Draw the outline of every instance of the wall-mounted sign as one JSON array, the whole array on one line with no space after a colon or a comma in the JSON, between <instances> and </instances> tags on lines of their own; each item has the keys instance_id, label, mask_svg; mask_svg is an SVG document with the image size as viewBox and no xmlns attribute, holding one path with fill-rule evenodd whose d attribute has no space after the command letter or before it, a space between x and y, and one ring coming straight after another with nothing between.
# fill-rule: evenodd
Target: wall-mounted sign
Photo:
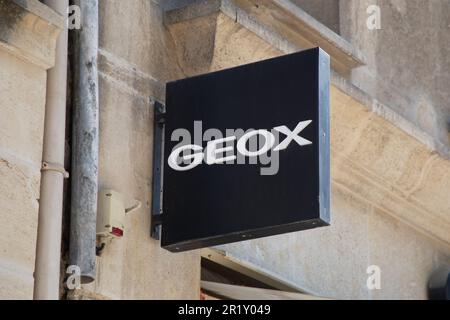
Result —
<instances>
[{"instance_id":1,"label":"wall-mounted sign","mask_svg":"<svg viewBox=\"0 0 450 320\"><path fill-rule=\"evenodd\" d=\"M316 48L260 62L168 83L164 121L163 177L161 246L169 250L177 252L313 228L328 225L330 221L330 153L329 120L329 83L330 63L329 57L322 49Z\"/></svg>"}]
</instances>

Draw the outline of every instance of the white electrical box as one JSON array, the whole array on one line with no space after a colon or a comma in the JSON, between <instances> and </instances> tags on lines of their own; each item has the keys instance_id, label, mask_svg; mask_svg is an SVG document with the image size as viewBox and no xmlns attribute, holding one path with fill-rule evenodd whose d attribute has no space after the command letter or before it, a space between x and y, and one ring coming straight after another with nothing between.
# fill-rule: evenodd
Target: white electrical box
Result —
<instances>
[{"instance_id":1,"label":"white electrical box","mask_svg":"<svg viewBox=\"0 0 450 320\"><path fill-rule=\"evenodd\" d=\"M124 233L125 207L123 197L120 193L112 190L103 190L99 192L98 199L97 224L97 235L104 237L121 238Z\"/></svg>"}]
</instances>

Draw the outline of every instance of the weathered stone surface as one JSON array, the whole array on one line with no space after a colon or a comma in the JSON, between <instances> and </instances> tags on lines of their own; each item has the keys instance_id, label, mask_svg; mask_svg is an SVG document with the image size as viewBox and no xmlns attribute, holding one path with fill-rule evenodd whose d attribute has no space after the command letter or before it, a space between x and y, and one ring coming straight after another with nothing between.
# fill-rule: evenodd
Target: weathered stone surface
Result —
<instances>
[{"instance_id":1,"label":"weathered stone surface","mask_svg":"<svg viewBox=\"0 0 450 320\"><path fill-rule=\"evenodd\" d=\"M162 83L168 80L173 80L180 77L180 71L175 54L173 42L166 30L162 22L162 8L154 1L133 1L133 4L125 1L99 1L100 9L100 46L104 51L112 53L115 56L127 61L129 66L133 66L138 71Z\"/></svg>"},{"instance_id":2,"label":"weathered stone surface","mask_svg":"<svg viewBox=\"0 0 450 320\"><path fill-rule=\"evenodd\" d=\"M370 291L370 299L427 299L427 291L429 275L440 266L450 264L450 259L448 255L448 247L442 246L418 234L413 230L398 221L387 216L386 213L375 209L367 221L368 231L368 241L370 244L370 256L369 263L380 266L381 272L381 290L376 290Z\"/></svg>"},{"instance_id":3,"label":"weathered stone surface","mask_svg":"<svg viewBox=\"0 0 450 320\"><path fill-rule=\"evenodd\" d=\"M387 105L426 132L441 144L448 145L448 128L447 124L450 113L450 93L448 89L450 81L450 15L450 2L439 0L426 2L419 0L384 0L375 2L370 0L345 0L340 3L341 34L357 48L365 53L367 66L356 70L351 74L351 79L355 84L375 98ZM367 8L374 3L380 7L381 21L381 30L368 30L367 25Z\"/></svg>"},{"instance_id":4,"label":"weathered stone surface","mask_svg":"<svg viewBox=\"0 0 450 320\"><path fill-rule=\"evenodd\" d=\"M277 49L291 52L318 46L322 47L330 56L332 67L345 75L353 68L363 65L364 63L361 53L353 48L348 42L304 11L293 2L285 0L262 1L250 0L220 0L210 1L192 0L186 2L182 2L173 8L168 8L164 14L166 26L170 26L184 22L195 20L199 22L201 18L210 18L220 12L245 27L276 47ZM334 3L332 10L338 15L337 7ZM189 29L199 31L192 23ZM333 24L336 29L338 20L335 18ZM314 6L307 6L310 11L314 8L319 8Z\"/></svg>"},{"instance_id":5,"label":"weathered stone surface","mask_svg":"<svg viewBox=\"0 0 450 320\"><path fill-rule=\"evenodd\" d=\"M32 299L33 277L38 210L39 187L40 181L40 165L42 153L43 121L44 122L46 72L41 68L25 62L0 49L0 112L0 222L2 229L0 236L0 298L9 299Z\"/></svg>"},{"instance_id":6,"label":"weathered stone surface","mask_svg":"<svg viewBox=\"0 0 450 320\"><path fill-rule=\"evenodd\" d=\"M306 12L339 35L340 32L340 0L316 0L312 1L308 0L292 0L290 1L297 5Z\"/></svg>"},{"instance_id":7,"label":"weathered stone surface","mask_svg":"<svg viewBox=\"0 0 450 320\"><path fill-rule=\"evenodd\" d=\"M158 5L149 1L104 1L99 3L101 20L99 73L100 79L100 139L99 184L101 188L111 188L123 194L131 207L134 198L142 202L142 208L126 217L124 237L107 244L103 254L97 261L97 279L94 284L83 287L83 291L74 293L72 299L96 299L100 298L119 299L198 299L200 295L200 254L195 252L174 255L160 248L159 243L150 238L150 221L153 145L153 100L164 99L163 83L167 80L184 77L178 66L171 36L163 28L161 11ZM130 22L124 25L123 21Z\"/></svg>"},{"instance_id":8,"label":"weathered stone surface","mask_svg":"<svg viewBox=\"0 0 450 320\"><path fill-rule=\"evenodd\" d=\"M2 257L3 260L13 261L32 270L34 266L34 246L36 235L39 186L39 171L32 171L30 168L9 162L4 159L0 159L0 182L1 180L0 191L2 203L2 215L0 215L0 222L3 226L0 238Z\"/></svg>"},{"instance_id":9,"label":"weathered stone surface","mask_svg":"<svg viewBox=\"0 0 450 320\"><path fill-rule=\"evenodd\" d=\"M17 266L11 265L6 266L0 262L0 297L4 300L28 300L32 299L33 293L33 284L34 280L29 270L22 271Z\"/></svg>"},{"instance_id":10,"label":"weathered stone surface","mask_svg":"<svg viewBox=\"0 0 450 320\"><path fill-rule=\"evenodd\" d=\"M49 69L54 65L55 57L56 40L60 32L65 26L64 18L37 0L15 0L11 1L5 0L0 0L0 15L2 18L0 21L0 47L16 56L40 67L45 69Z\"/></svg>"},{"instance_id":11,"label":"weathered stone surface","mask_svg":"<svg viewBox=\"0 0 450 320\"><path fill-rule=\"evenodd\" d=\"M45 105L46 79L46 72L39 68L23 62L12 55L0 49L0 77L2 80L0 84L0 104L1 108L0 125L0 149L19 158L23 161L31 164L40 168L40 163L42 155L42 143Z\"/></svg>"},{"instance_id":12,"label":"weathered stone surface","mask_svg":"<svg viewBox=\"0 0 450 320\"><path fill-rule=\"evenodd\" d=\"M160 248L158 242L151 239L149 235L150 225L150 217L152 170L152 141L153 105L147 100L119 89L107 80L101 80L100 84L102 100L100 115L101 125L100 146L100 187L114 189L126 195L130 202L136 198L144 204L142 208L125 219L125 237L108 244L102 256L98 260L96 285L85 287L97 293L113 299L131 299L182 298L195 299L199 297L199 253L175 255Z\"/></svg>"}]
</instances>

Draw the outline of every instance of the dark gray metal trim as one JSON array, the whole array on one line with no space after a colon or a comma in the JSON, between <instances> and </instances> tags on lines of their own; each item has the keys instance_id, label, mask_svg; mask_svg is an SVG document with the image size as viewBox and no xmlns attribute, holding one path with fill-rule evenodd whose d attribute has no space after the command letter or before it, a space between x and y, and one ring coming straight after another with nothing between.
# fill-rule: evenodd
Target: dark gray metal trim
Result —
<instances>
[{"instance_id":1,"label":"dark gray metal trim","mask_svg":"<svg viewBox=\"0 0 450 320\"><path fill-rule=\"evenodd\" d=\"M165 106L159 102L155 102L154 107L154 133L153 148L154 152L153 161L153 177L152 200L151 225L151 237L156 240L160 240L163 209L162 205L163 195L163 180L164 148L165 110Z\"/></svg>"},{"instance_id":2,"label":"dark gray metal trim","mask_svg":"<svg viewBox=\"0 0 450 320\"><path fill-rule=\"evenodd\" d=\"M320 214L320 218L325 222L329 224L331 223L331 203L330 199L331 195L331 184L330 161L330 57L326 52L319 48L319 67L318 71L319 75L319 135L320 139L319 148L319 170L320 188L319 192Z\"/></svg>"}]
</instances>

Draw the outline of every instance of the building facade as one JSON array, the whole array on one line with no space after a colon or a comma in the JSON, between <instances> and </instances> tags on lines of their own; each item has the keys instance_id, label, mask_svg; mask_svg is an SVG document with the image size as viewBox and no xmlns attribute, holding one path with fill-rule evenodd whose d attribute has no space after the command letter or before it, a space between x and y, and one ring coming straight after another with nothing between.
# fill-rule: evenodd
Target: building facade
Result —
<instances>
[{"instance_id":1,"label":"building facade","mask_svg":"<svg viewBox=\"0 0 450 320\"><path fill-rule=\"evenodd\" d=\"M98 50L97 54L99 122L98 190L112 189L123 195L127 207L137 200L142 206L124 218L124 237L107 243L101 255L96 258L95 281L74 290L67 289L70 216L70 177L65 186L61 253L55 263L61 266L61 299L199 299L208 286L201 261L213 259L217 264L233 263L235 271L242 267L273 288L280 288L312 296L336 299L428 299L428 281L436 270L450 267L450 154L449 133L450 109L450 0L263 0L136 0L132 1L100 0L91 2L98 6ZM331 128L332 222L330 227L231 244L210 249L175 254L161 249L158 242L150 237L153 172L153 126L155 101L164 102L166 82L274 57L312 47L320 47L331 56ZM0 299L32 299L35 282L33 275L35 268L48 71L55 66L57 40L67 26L65 17L38 0L0 0L0 221L4 230L0 236ZM71 173L72 135L71 126L74 94L71 40L84 29L81 15L81 28L69 30L69 62L65 168Z\"/></svg>"}]
</instances>

